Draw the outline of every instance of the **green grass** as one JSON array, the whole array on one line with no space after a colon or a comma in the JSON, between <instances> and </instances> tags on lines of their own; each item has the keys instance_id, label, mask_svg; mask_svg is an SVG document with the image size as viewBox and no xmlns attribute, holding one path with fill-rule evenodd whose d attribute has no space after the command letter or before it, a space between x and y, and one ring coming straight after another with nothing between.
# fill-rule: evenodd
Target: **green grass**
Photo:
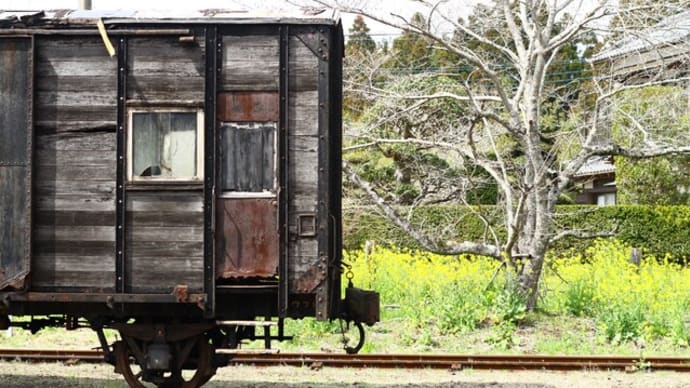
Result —
<instances>
[{"instance_id":1,"label":"green grass","mask_svg":"<svg viewBox=\"0 0 690 388\"><path fill-rule=\"evenodd\" d=\"M356 286L374 289L381 293L382 321L369 331L368 340L372 342L363 350L375 352L528 353L571 354L645 354L690 355L690 269L673 262L670 258L647 257L639 267L629 264L630 248L616 242L599 242L580 256L549 258L542 280L538 311L528 314L524 309L524 302L515 288L514 276L503 271L495 260L468 256L451 257L403 250L376 249L371 255L361 251L350 252L344 256L353 266ZM291 348L312 347L332 347L338 335L333 325L319 325L310 321L292 322L290 328L299 334Z\"/></svg>"}]
</instances>

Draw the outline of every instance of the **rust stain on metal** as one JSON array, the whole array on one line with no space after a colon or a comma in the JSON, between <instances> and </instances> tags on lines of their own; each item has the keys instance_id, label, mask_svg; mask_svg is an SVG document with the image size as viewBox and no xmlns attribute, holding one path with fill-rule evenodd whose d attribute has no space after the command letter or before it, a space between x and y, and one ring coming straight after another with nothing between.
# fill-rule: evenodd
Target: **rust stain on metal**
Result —
<instances>
[{"instance_id":1,"label":"rust stain on metal","mask_svg":"<svg viewBox=\"0 0 690 388\"><path fill-rule=\"evenodd\" d=\"M216 259L217 277L222 278L271 277L278 275L279 240L277 222L277 209L274 199L258 198L246 198L240 199L225 198L217 200L217 245L218 249Z\"/></svg>"},{"instance_id":2,"label":"rust stain on metal","mask_svg":"<svg viewBox=\"0 0 690 388\"><path fill-rule=\"evenodd\" d=\"M181 303L186 302L189 300L188 286L186 285L176 285L173 291L173 295L174 295L177 301Z\"/></svg>"},{"instance_id":3,"label":"rust stain on metal","mask_svg":"<svg viewBox=\"0 0 690 388\"><path fill-rule=\"evenodd\" d=\"M273 122L279 120L279 92L227 92L229 93L219 93L218 98L217 114L220 121L231 122Z\"/></svg>"},{"instance_id":4,"label":"rust stain on metal","mask_svg":"<svg viewBox=\"0 0 690 388\"><path fill-rule=\"evenodd\" d=\"M296 290L301 293L310 293L314 292L319 285L321 285L326 278L325 272L318 266L314 266L302 274L300 278L296 280Z\"/></svg>"}]
</instances>

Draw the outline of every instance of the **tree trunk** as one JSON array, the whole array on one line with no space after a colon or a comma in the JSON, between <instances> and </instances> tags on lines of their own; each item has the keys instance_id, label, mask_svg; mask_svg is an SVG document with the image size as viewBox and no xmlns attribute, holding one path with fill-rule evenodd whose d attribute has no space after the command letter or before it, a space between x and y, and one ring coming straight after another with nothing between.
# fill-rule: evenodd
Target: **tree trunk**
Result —
<instances>
[{"instance_id":1,"label":"tree trunk","mask_svg":"<svg viewBox=\"0 0 690 388\"><path fill-rule=\"evenodd\" d=\"M528 311L533 311L536 307L538 299L538 288L545 256L542 252L542 254L532 257L525 263L523 270L519 278L519 283L520 291L526 301L526 307Z\"/></svg>"}]
</instances>

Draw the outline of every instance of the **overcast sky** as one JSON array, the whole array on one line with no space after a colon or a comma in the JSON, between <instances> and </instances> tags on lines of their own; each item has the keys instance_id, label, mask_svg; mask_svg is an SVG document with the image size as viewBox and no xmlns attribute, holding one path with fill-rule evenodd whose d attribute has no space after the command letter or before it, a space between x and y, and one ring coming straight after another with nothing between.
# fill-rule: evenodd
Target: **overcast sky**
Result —
<instances>
[{"instance_id":1,"label":"overcast sky","mask_svg":"<svg viewBox=\"0 0 690 388\"><path fill-rule=\"evenodd\" d=\"M92 0L93 9L111 10L118 9L206 9L210 8L243 9L261 8L268 9L287 9L292 7L282 0L244 1L240 0L195 0L191 1L169 0ZM79 7L79 0L0 0L0 9L11 10L64 9L73 9ZM372 33L385 35L395 34L396 30L371 21L367 23L372 29ZM414 7L410 6L410 2L404 0L392 1L388 0L391 5L395 2L397 10L401 8L401 3L406 3L402 8L405 13L411 15L414 11ZM343 24L346 32L352 24L354 16L342 14Z\"/></svg>"},{"instance_id":2,"label":"overcast sky","mask_svg":"<svg viewBox=\"0 0 690 388\"><path fill-rule=\"evenodd\" d=\"M242 0L194 0L190 1L172 0L92 0L93 9L111 10L118 9L204 9L211 8L244 9L258 8L271 9L288 9L292 7L283 0L264 0L260 1ZM71 9L79 7L79 0L0 0L0 9L13 10L62 9ZM409 0L379 0L371 3L377 4L376 8L384 11L395 12L408 18L416 11L422 9L419 4ZM396 29L368 20L367 24L371 30L371 34L378 40L398 34ZM354 15L342 14L343 23L346 34L352 25ZM466 0L459 2L465 4L461 12L466 13L477 0Z\"/></svg>"}]
</instances>

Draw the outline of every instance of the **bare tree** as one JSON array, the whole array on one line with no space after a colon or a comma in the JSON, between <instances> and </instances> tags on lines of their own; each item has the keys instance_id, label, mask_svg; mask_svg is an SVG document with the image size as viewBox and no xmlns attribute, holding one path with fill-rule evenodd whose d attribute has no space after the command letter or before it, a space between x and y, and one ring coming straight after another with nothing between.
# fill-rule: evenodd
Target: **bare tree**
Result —
<instances>
[{"instance_id":1,"label":"bare tree","mask_svg":"<svg viewBox=\"0 0 690 388\"><path fill-rule=\"evenodd\" d=\"M377 2L337 0L316 0L319 4L362 15L407 32L418 34L439 48L458 58L458 63L470 68L464 71L460 89L437 90L427 93L392 91L373 82L359 87L406 108L395 110L395 115L419 115L422 107L442 98L462 106L462 117L446 117L433 132L426 131L423 136L401 136L395 131L360 131L358 140L346 150L402 144L436 150L457 164L480 169L495 182L499 192L500 226L486 220L489 231L481 241L450 240L424 232L385 200L384 195L346 163L344 167L349 178L363 189L392 221L421 243L427 250L447 254L477 254L493 257L504 262L518 277L518 284L526 299L528 309L533 309L537 301L539 281L547 251L554 241L568 237L589 237L611 231L560 230L554 218L559 197L571 184L574 176L590 158L600 155L620 155L637 158L690 153L689 136L675 131L671 137L661 128L654 127L654 119L635 117L635 112L619 108L617 98L625 91L647 86L683 81L685 75L677 72L670 78L656 76L631 84L619 81L618 75L599 73L586 88L580 85L575 90L579 104L559 105L563 99L562 84L551 82L563 49L587 34L601 33L610 17L627 11L614 8L605 0L498 0L476 13L474 23L458 18L456 11L462 2L417 0L426 9L425 24L414 22L394 11L372 8ZM625 135L614 138L610 136L611 115L629 115ZM629 31L617 31L624 40L645 39L641 27L628 25ZM547 113L554 106L564 116L555 125L547 120ZM664 50L681 42L652 42L655 50ZM614 55L600 58L600 63L613 63ZM654 13L654 1L644 6L648 13ZM642 53L631 51L625 54L631 58ZM390 122L382 116L379 122ZM641 7L636 4L637 16Z\"/></svg>"}]
</instances>

